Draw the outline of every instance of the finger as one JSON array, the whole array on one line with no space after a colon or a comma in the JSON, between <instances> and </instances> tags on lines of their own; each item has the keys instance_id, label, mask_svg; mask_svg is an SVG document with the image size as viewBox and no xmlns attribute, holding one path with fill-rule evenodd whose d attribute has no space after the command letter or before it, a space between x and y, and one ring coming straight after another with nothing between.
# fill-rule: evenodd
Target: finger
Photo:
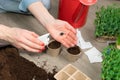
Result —
<instances>
[{"instance_id":1,"label":"finger","mask_svg":"<svg viewBox=\"0 0 120 80\"><path fill-rule=\"evenodd\" d=\"M66 41L63 40L59 42L63 43L61 44L64 46L68 48L69 48L69 46L66 42Z\"/></svg>"},{"instance_id":2,"label":"finger","mask_svg":"<svg viewBox=\"0 0 120 80\"><path fill-rule=\"evenodd\" d=\"M65 28L71 31L75 34L77 33L75 28L74 28L68 23L67 22Z\"/></svg>"},{"instance_id":3,"label":"finger","mask_svg":"<svg viewBox=\"0 0 120 80\"><path fill-rule=\"evenodd\" d=\"M38 37L35 37L31 35L27 35L29 36L25 36L27 40L28 40L34 43L35 44L43 46L45 46L44 43L39 40Z\"/></svg>"},{"instance_id":4,"label":"finger","mask_svg":"<svg viewBox=\"0 0 120 80\"><path fill-rule=\"evenodd\" d=\"M68 36L64 35L60 37L62 38L58 41L61 42L65 47L70 48L68 47L72 46L74 45L70 43L72 42L66 37Z\"/></svg>"},{"instance_id":5,"label":"finger","mask_svg":"<svg viewBox=\"0 0 120 80\"><path fill-rule=\"evenodd\" d=\"M73 41L75 45L77 42L77 36L71 32L69 32L67 38L68 36L68 41L70 39L72 43Z\"/></svg>"},{"instance_id":6,"label":"finger","mask_svg":"<svg viewBox=\"0 0 120 80\"><path fill-rule=\"evenodd\" d=\"M29 40L30 40L35 43L37 44L44 45L44 43L37 39L39 36L39 35L34 32L28 31L27 30L28 35L24 35L24 37L25 37Z\"/></svg>"},{"instance_id":7,"label":"finger","mask_svg":"<svg viewBox=\"0 0 120 80\"><path fill-rule=\"evenodd\" d=\"M20 43L19 46L20 46L24 49L31 52L42 52L44 50L40 49L35 49L28 46L24 44Z\"/></svg>"},{"instance_id":8,"label":"finger","mask_svg":"<svg viewBox=\"0 0 120 80\"><path fill-rule=\"evenodd\" d=\"M30 40L34 42L35 43L42 45L43 45L45 44L38 39L35 39L39 37L39 35L35 34L37 33L32 32L32 36L27 39L32 38Z\"/></svg>"},{"instance_id":9,"label":"finger","mask_svg":"<svg viewBox=\"0 0 120 80\"><path fill-rule=\"evenodd\" d=\"M73 40L73 42L72 42L68 37L64 39L64 43L66 43L67 47L73 47L75 45Z\"/></svg>"},{"instance_id":10,"label":"finger","mask_svg":"<svg viewBox=\"0 0 120 80\"><path fill-rule=\"evenodd\" d=\"M41 49L44 49L45 46L43 45L37 44L26 38L23 38L22 40L22 44L26 44L25 45L35 49L39 49L37 50Z\"/></svg>"},{"instance_id":11,"label":"finger","mask_svg":"<svg viewBox=\"0 0 120 80\"><path fill-rule=\"evenodd\" d=\"M25 30L25 32L37 38L38 37L40 36L34 32L27 30Z\"/></svg>"},{"instance_id":12,"label":"finger","mask_svg":"<svg viewBox=\"0 0 120 80\"><path fill-rule=\"evenodd\" d=\"M66 33L62 32L59 34L62 38L65 38L71 42L71 43L76 44L77 43L77 39L76 35L75 35L71 32L67 31Z\"/></svg>"},{"instance_id":13,"label":"finger","mask_svg":"<svg viewBox=\"0 0 120 80\"><path fill-rule=\"evenodd\" d=\"M31 38L33 37L29 38L27 38L27 39L36 44L43 46L45 46L44 42L41 41L37 38L33 38L35 37Z\"/></svg>"},{"instance_id":14,"label":"finger","mask_svg":"<svg viewBox=\"0 0 120 80\"><path fill-rule=\"evenodd\" d=\"M39 35L33 32L31 33L34 37L38 38L39 36Z\"/></svg>"},{"instance_id":15,"label":"finger","mask_svg":"<svg viewBox=\"0 0 120 80\"><path fill-rule=\"evenodd\" d=\"M68 34L69 35L65 38L68 42L69 41L70 46L74 46L77 42L74 38L70 37L72 36Z\"/></svg>"}]
</instances>

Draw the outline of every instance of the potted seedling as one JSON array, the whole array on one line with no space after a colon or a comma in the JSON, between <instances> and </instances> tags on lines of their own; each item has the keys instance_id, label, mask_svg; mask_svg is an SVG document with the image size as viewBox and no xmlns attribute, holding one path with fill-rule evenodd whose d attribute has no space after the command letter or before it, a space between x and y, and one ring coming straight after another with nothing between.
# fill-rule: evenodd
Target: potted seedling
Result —
<instances>
[{"instance_id":1,"label":"potted seedling","mask_svg":"<svg viewBox=\"0 0 120 80\"><path fill-rule=\"evenodd\" d=\"M68 48L64 48L62 54L63 52L63 55L68 61L73 62L79 59L80 55L81 55L82 51L80 47L76 45L76 46Z\"/></svg>"},{"instance_id":2,"label":"potted seedling","mask_svg":"<svg viewBox=\"0 0 120 80\"><path fill-rule=\"evenodd\" d=\"M94 22L95 24L95 28L96 26L95 31L95 35L97 39L97 40L101 41L116 40L116 37L119 33L120 35L120 6L118 5L110 5L106 7L102 6L100 9L98 8L99 9L96 13L96 18Z\"/></svg>"},{"instance_id":3,"label":"potted seedling","mask_svg":"<svg viewBox=\"0 0 120 80\"><path fill-rule=\"evenodd\" d=\"M117 43L117 48L120 49L120 34L117 38L116 45Z\"/></svg>"},{"instance_id":4,"label":"potted seedling","mask_svg":"<svg viewBox=\"0 0 120 80\"><path fill-rule=\"evenodd\" d=\"M59 55L61 50L61 43L55 40L50 40L48 45L47 46L48 50L47 48L47 53L52 56L54 56L54 57Z\"/></svg>"},{"instance_id":5,"label":"potted seedling","mask_svg":"<svg viewBox=\"0 0 120 80\"><path fill-rule=\"evenodd\" d=\"M103 55L102 70L101 76L102 80L120 80L120 68L119 70L120 62L120 50L118 49L114 46L108 46L108 47L104 49L102 53Z\"/></svg>"}]
</instances>

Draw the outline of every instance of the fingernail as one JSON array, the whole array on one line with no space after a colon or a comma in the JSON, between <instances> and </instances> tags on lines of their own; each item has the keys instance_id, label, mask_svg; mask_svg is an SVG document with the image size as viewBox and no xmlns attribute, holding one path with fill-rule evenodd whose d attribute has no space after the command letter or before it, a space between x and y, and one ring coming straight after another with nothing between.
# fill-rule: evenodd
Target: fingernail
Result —
<instances>
[{"instance_id":1,"label":"fingernail","mask_svg":"<svg viewBox=\"0 0 120 80\"><path fill-rule=\"evenodd\" d=\"M71 46L66 46L68 48Z\"/></svg>"},{"instance_id":2,"label":"fingernail","mask_svg":"<svg viewBox=\"0 0 120 80\"><path fill-rule=\"evenodd\" d=\"M44 48L41 50L44 51L46 49Z\"/></svg>"},{"instance_id":3,"label":"fingernail","mask_svg":"<svg viewBox=\"0 0 120 80\"><path fill-rule=\"evenodd\" d=\"M77 41L75 41L74 44L77 44Z\"/></svg>"},{"instance_id":4,"label":"fingernail","mask_svg":"<svg viewBox=\"0 0 120 80\"><path fill-rule=\"evenodd\" d=\"M43 51L41 50L37 51L40 53Z\"/></svg>"},{"instance_id":5,"label":"fingernail","mask_svg":"<svg viewBox=\"0 0 120 80\"><path fill-rule=\"evenodd\" d=\"M41 46L44 46L44 43L42 43Z\"/></svg>"},{"instance_id":6,"label":"fingernail","mask_svg":"<svg viewBox=\"0 0 120 80\"><path fill-rule=\"evenodd\" d=\"M72 47L76 46L74 45L76 44L72 44Z\"/></svg>"}]
</instances>

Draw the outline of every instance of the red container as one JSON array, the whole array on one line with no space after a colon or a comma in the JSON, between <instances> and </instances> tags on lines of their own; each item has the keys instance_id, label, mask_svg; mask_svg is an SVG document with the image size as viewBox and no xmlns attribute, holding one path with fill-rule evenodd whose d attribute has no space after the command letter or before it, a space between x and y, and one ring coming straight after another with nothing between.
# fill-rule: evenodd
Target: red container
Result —
<instances>
[{"instance_id":1,"label":"red container","mask_svg":"<svg viewBox=\"0 0 120 80\"><path fill-rule=\"evenodd\" d=\"M59 0L59 9L58 18L62 20L64 20L71 24L74 28L79 28L83 26L86 22L87 16L89 9L89 5L91 4L86 3L86 5L84 1L86 0ZM94 0L94 4L96 1L97 0Z\"/></svg>"}]
</instances>

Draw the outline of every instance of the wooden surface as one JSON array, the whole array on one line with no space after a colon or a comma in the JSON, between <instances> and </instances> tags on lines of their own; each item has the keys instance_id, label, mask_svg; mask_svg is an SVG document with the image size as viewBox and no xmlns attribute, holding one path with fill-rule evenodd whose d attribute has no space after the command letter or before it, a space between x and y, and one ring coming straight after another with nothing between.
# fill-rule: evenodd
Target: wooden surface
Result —
<instances>
[{"instance_id":1,"label":"wooden surface","mask_svg":"<svg viewBox=\"0 0 120 80\"><path fill-rule=\"evenodd\" d=\"M40 35L42 35L48 32L42 27L42 26L33 16L29 15L25 15L13 13L1 13L0 16L0 23L3 24L13 27L18 27L26 29L33 31L34 31ZM90 7L89 13L88 16L87 22L84 27L79 30L82 32L83 39L84 37L85 41L87 41L91 42L94 47L96 47L99 51L103 51L102 50L106 45L106 43L100 43L96 41L94 34L95 26L94 27L95 12L97 11L97 7L101 7L102 5L106 5L104 6L114 3L120 4L120 1L116 0L98 0L97 4L94 5ZM100 79L101 67L101 63L97 63L91 64L88 59L88 57L84 54L82 54L80 59L77 61L73 63L70 64L72 64L78 68L93 80L102 80ZM71 63L64 60L64 59L60 57L54 58L51 57L45 54L46 55L40 55L36 54L35 56L34 54L34 59L37 59L38 55L40 58L39 62L40 61L48 60L48 61L53 63L50 63L54 66L55 65L59 67L59 69L63 67L65 65ZM58 8L58 0L52 0L51 3L52 1L51 9L49 10L52 15L56 18L57 18ZM60 65L57 65L58 64Z\"/></svg>"}]
</instances>

